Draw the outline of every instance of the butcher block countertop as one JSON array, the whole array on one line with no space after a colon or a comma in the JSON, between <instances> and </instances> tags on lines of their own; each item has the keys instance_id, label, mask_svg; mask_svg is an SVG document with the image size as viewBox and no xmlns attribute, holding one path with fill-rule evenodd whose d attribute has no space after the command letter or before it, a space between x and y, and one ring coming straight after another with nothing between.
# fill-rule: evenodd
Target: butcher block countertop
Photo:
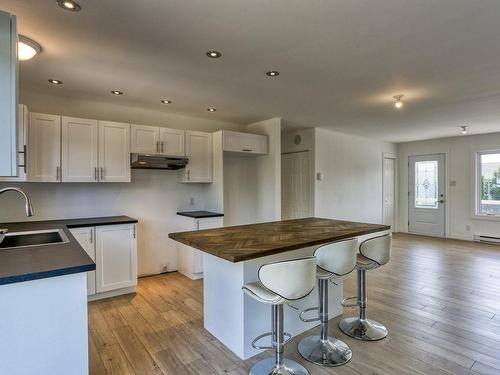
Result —
<instances>
[{"instance_id":1,"label":"butcher block countertop","mask_svg":"<svg viewBox=\"0 0 500 375\"><path fill-rule=\"evenodd\" d=\"M189 246L234 263L307 247L382 231L389 230L391 226L318 218L313 217L307 218L228 227L196 231L169 233L170 238Z\"/></svg>"}]
</instances>

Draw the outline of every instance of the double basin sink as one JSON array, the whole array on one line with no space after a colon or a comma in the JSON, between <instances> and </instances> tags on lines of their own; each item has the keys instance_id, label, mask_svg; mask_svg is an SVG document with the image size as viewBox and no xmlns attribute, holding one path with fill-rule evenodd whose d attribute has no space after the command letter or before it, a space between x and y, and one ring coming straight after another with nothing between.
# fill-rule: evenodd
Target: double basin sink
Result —
<instances>
[{"instance_id":1,"label":"double basin sink","mask_svg":"<svg viewBox=\"0 0 500 375\"><path fill-rule=\"evenodd\" d=\"M7 249L12 249L36 246L50 245L55 244L68 243L69 241L66 235L62 229L48 229L46 230L29 231L6 233L2 235L0 233L0 250Z\"/></svg>"}]
</instances>

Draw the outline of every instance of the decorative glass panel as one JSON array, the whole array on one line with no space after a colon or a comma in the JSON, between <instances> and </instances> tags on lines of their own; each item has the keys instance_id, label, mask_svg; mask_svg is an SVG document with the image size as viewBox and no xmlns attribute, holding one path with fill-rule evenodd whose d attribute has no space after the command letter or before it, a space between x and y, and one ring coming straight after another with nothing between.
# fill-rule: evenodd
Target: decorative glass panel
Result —
<instances>
[{"instance_id":1,"label":"decorative glass panel","mask_svg":"<svg viewBox=\"0 0 500 375\"><path fill-rule=\"evenodd\" d=\"M415 208L427 208L438 209L438 161L421 161L415 163Z\"/></svg>"},{"instance_id":2,"label":"decorative glass panel","mask_svg":"<svg viewBox=\"0 0 500 375\"><path fill-rule=\"evenodd\" d=\"M500 153L489 153L480 154L480 198L479 213L489 215L500 215Z\"/></svg>"}]
</instances>

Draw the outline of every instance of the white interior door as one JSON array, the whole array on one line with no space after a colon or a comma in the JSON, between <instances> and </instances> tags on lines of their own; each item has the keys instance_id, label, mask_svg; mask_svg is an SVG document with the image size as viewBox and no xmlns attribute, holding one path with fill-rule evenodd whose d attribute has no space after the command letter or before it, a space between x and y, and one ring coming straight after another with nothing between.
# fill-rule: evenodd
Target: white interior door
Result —
<instances>
[{"instance_id":1,"label":"white interior door","mask_svg":"<svg viewBox=\"0 0 500 375\"><path fill-rule=\"evenodd\" d=\"M383 190L383 224L391 226L391 231L395 231L395 190L396 182L395 177L396 159L394 158L384 157L383 162L383 177L384 181Z\"/></svg>"},{"instance_id":2,"label":"white interior door","mask_svg":"<svg viewBox=\"0 0 500 375\"><path fill-rule=\"evenodd\" d=\"M289 153L282 155L282 219L294 219L312 216L311 181L311 176L309 155L309 151L303 151L299 152Z\"/></svg>"},{"instance_id":3,"label":"white interior door","mask_svg":"<svg viewBox=\"0 0 500 375\"><path fill-rule=\"evenodd\" d=\"M445 154L436 154L431 155L411 156L409 159L409 232L430 235L445 236Z\"/></svg>"}]
</instances>

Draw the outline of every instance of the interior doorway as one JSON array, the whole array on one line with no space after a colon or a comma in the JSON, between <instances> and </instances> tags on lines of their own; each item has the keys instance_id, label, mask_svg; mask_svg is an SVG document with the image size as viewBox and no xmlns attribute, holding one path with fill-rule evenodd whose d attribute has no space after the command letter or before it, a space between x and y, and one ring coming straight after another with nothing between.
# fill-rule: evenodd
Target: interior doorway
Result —
<instances>
[{"instance_id":1,"label":"interior doorway","mask_svg":"<svg viewBox=\"0 0 500 375\"><path fill-rule=\"evenodd\" d=\"M396 229L396 156L388 156L384 155L383 162L383 224L391 226L391 230L393 233Z\"/></svg>"},{"instance_id":2,"label":"interior doorway","mask_svg":"<svg viewBox=\"0 0 500 375\"><path fill-rule=\"evenodd\" d=\"M282 154L282 219L286 220L313 216L312 191L312 182L310 160L310 153L307 149L306 151L291 152Z\"/></svg>"}]
</instances>

